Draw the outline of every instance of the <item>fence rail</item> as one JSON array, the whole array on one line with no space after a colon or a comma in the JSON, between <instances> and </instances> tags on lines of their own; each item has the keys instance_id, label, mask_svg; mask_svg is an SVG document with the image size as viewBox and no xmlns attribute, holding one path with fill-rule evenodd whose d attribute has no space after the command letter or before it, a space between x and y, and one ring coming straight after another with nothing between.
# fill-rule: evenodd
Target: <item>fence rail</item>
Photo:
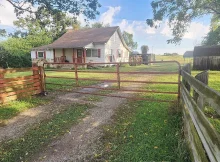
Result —
<instances>
[{"instance_id":1,"label":"fence rail","mask_svg":"<svg viewBox=\"0 0 220 162\"><path fill-rule=\"evenodd\" d=\"M183 70L188 68L182 68L181 76L184 81L181 85L181 96L183 103L184 107L183 112L184 113L186 136L189 142L194 161L202 161L200 162L207 161L216 162L220 161L220 136L219 134L210 122L206 116L203 110L206 105L210 106L215 109L218 114L220 114L220 94L206 85L208 80L206 78L203 84L203 80L199 77L196 78L192 76L187 72ZM191 96L190 89L192 89L197 93L193 93L194 95L197 94L197 99L195 99L195 96ZM207 73L204 72L202 78L207 77ZM185 86L189 85L190 87ZM202 105L201 103L202 100Z\"/></svg>"},{"instance_id":2,"label":"fence rail","mask_svg":"<svg viewBox=\"0 0 220 162\"><path fill-rule=\"evenodd\" d=\"M128 64L129 66L130 62L124 62L116 63L118 62L110 63L103 63L105 62L99 63L45 63L45 65L51 65L49 64L56 65L72 65L74 66L74 70L70 70L56 69L58 70L45 69L46 77L46 78L69 79L67 80L73 79L75 82L75 86L74 84L58 83L54 83L50 81L46 82L46 85L54 85L63 86L74 87L85 88L84 86L80 84L80 81L94 81L100 83L108 82L109 83L117 83L117 88L113 89L110 90L115 91L127 91L134 92L155 93L160 93L164 94L177 95L177 99L179 102L180 94L180 66L179 62L175 61L154 61L152 62L147 62L149 63L162 64L173 63L177 65L177 69L173 72L155 71L132 71L134 72L128 71L130 72L121 71L121 66L124 64ZM163 85L174 84L178 86L178 90L176 92L158 91L154 90L150 91L143 91L131 89L125 89L121 87L122 82L123 83L154 84L161 84ZM123 78L123 76L148 75L169 75L171 74L176 75L178 81L157 81L138 80L136 79L132 80L128 78ZM116 66L114 70L107 71L89 70L82 70L77 68L81 66L82 65L111 65ZM113 74L114 78L107 78L102 79L93 77L89 78L90 77L80 77L80 75L78 75L83 73L104 74ZM72 76L74 77L51 76L46 74L50 74L48 72L61 72L68 72L73 73ZM145 100L152 101L152 99L146 98L138 98L134 96L134 97L128 99L139 100ZM176 102L176 100L160 100L158 99L153 101L164 102ZM102 90L108 90L108 88L101 88L96 86L91 88ZM87 94L97 95L94 93L86 93L74 91L74 92L78 93ZM115 97L121 97L119 96L113 96L109 94L104 96ZM144 62L140 63L143 64ZM101 94L98 95L102 96ZM122 97L125 98L127 97Z\"/></svg>"},{"instance_id":3,"label":"fence rail","mask_svg":"<svg viewBox=\"0 0 220 162\"><path fill-rule=\"evenodd\" d=\"M30 96L36 94L38 94L42 92L42 86L41 77L40 73L41 69L40 67L35 67L31 68L25 68L13 69L9 69L3 70L5 69L0 69L0 103L4 103L3 104L20 98ZM22 77L18 77L6 78L5 75L7 74L11 75L10 74L18 73L16 72L31 72L34 74Z\"/></svg>"}]
</instances>

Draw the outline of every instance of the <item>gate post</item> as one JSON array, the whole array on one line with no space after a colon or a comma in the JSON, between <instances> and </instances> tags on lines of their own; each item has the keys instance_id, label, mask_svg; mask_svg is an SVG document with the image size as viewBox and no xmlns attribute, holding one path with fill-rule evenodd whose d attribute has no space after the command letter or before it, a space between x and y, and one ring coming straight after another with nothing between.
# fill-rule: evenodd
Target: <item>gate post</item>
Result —
<instances>
[{"instance_id":1,"label":"gate post","mask_svg":"<svg viewBox=\"0 0 220 162\"><path fill-rule=\"evenodd\" d=\"M117 72L117 77L118 85L118 89L120 89L120 74L119 67L119 63L117 63L117 68L116 66L117 70L116 68Z\"/></svg>"},{"instance_id":2,"label":"gate post","mask_svg":"<svg viewBox=\"0 0 220 162\"><path fill-rule=\"evenodd\" d=\"M38 68L40 72L40 76L41 88L41 93L44 94L45 94L46 89L45 82L45 76L44 67L40 66Z\"/></svg>"},{"instance_id":3,"label":"gate post","mask_svg":"<svg viewBox=\"0 0 220 162\"><path fill-rule=\"evenodd\" d=\"M4 82L4 73L1 73L1 70L0 73L0 85L2 85L4 91L4 84L3 86ZM5 101L5 95L6 94L2 93L0 95L0 100L2 103L3 105ZM2 71L3 71L3 70L2 69Z\"/></svg>"},{"instance_id":4,"label":"gate post","mask_svg":"<svg viewBox=\"0 0 220 162\"><path fill-rule=\"evenodd\" d=\"M78 67L76 62L74 65L75 73L76 85L79 86L78 81Z\"/></svg>"}]
</instances>

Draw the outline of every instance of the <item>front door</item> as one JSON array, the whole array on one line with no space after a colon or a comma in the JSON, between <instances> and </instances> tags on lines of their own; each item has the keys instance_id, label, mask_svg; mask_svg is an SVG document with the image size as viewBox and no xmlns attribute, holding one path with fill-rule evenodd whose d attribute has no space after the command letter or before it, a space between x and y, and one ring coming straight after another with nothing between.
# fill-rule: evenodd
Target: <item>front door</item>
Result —
<instances>
[{"instance_id":1,"label":"front door","mask_svg":"<svg viewBox=\"0 0 220 162\"><path fill-rule=\"evenodd\" d=\"M83 56L83 52L82 49L77 49L77 63L82 63Z\"/></svg>"}]
</instances>

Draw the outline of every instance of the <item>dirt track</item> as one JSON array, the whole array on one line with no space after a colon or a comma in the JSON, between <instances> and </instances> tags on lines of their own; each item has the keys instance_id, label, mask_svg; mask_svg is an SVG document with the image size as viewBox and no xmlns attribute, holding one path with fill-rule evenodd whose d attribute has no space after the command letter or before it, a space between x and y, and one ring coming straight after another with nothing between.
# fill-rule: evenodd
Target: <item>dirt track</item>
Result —
<instances>
[{"instance_id":1,"label":"dirt track","mask_svg":"<svg viewBox=\"0 0 220 162\"><path fill-rule=\"evenodd\" d=\"M115 109L119 108L121 104L125 103L127 100L122 98L105 97L104 96L100 102L92 102L96 106L88 111L88 115L80 122L76 125L71 128L69 133L67 133L58 140L54 141L47 147L43 148L41 152L33 157L31 161L40 162L40 161L49 162L79 161L86 161L86 157L93 154L96 148L98 139L102 137L102 131L101 126L109 122L111 118L114 113ZM47 105L41 106L34 108L22 113L13 119L10 120L8 125L0 129L0 140L7 139L15 138L23 135L28 128L34 124L46 119L51 118L52 114L56 113L63 109L72 103L78 102L79 103L88 103L88 101L84 101L85 95L76 93L68 93L56 97L53 102ZM126 92L112 93L114 95L127 96L131 96L135 94ZM93 91L97 91L88 87L87 89L80 90L84 92ZM134 86L134 88L138 88L142 86L139 84ZM131 86L128 87L131 88Z\"/></svg>"}]
</instances>

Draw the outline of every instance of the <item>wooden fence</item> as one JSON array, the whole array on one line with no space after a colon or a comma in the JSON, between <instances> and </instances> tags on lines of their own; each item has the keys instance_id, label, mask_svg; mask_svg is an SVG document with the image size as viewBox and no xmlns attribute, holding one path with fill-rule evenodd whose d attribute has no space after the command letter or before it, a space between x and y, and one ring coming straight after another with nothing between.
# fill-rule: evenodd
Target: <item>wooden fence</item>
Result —
<instances>
[{"instance_id":1,"label":"wooden fence","mask_svg":"<svg viewBox=\"0 0 220 162\"><path fill-rule=\"evenodd\" d=\"M27 68L11 69L3 70L5 69L0 69L0 103L6 103L10 101L15 100L20 98L29 96L41 93L44 89L44 85L42 81L44 78L43 72L43 68L41 67L35 67L31 68ZM26 76L20 77L7 77L6 75L12 76L19 72L30 72L30 74Z\"/></svg>"},{"instance_id":2,"label":"wooden fence","mask_svg":"<svg viewBox=\"0 0 220 162\"><path fill-rule=\"evenodd\" d=\"M188 65L183 67L181 73L183 81L181 85L181 96L184 107L183 110L184 118L185 134L189 143L191 155L195 162L205 162L207 161L216 162L220 161L220 135L213 126L204 112L204 107L207 106L213 108L216 112L216 113L220 115L220 93L219 93L207 86L208 82L208 72L206 71L197 75L196 78L190 75L190 71L186 71ZM190 88L193 92L193 97L190 92Z\"/></svg>"}]
</instances>

